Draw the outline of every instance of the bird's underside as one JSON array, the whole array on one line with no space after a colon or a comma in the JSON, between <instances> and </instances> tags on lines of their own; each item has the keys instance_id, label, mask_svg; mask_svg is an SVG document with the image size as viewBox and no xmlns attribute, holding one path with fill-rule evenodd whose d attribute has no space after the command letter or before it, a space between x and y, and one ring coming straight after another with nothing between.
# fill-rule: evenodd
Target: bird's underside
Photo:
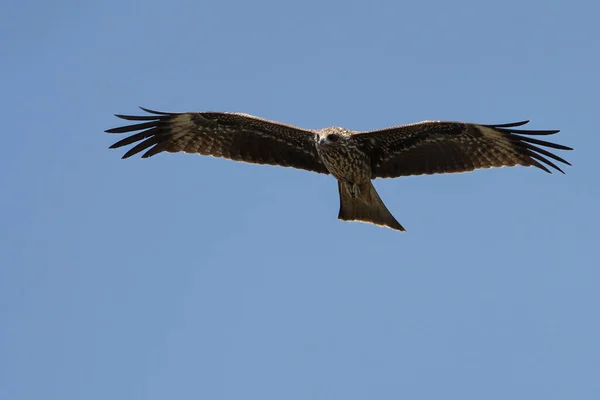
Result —
<instances>
[{"instance_id":1,"label":"bird's underside","mask_svg":"<svg viewBox=\"0 0 600 400\"><path fill-rule=\"evenodd\" d=\"M377 178L390 178L414 175L465 172L477 169L506 166L534 166L550 173L550 168L563 172L554 161L569 165L567 161L545 149L572 150L568 147L535 138L557 133L559 130L531 130L515 129L530 121L491 125L456 122L430 121L366 132L358 132L336 127L319 130L310 130L271 121L240 113L211 112L166 113L141 108L150 114L142 116L115 115L121 118L135 123L107 130L106 133L131 134L109 147L114 148L135 144L122 158L126 158L144 151L141 158L147 158L162 152L182 152L221 157L243 162L291 167L334 176L337 180L340 199L339 219L371 223L401 231L405 231L382 202L371 181Z\"/></svg>"}]
</instances>

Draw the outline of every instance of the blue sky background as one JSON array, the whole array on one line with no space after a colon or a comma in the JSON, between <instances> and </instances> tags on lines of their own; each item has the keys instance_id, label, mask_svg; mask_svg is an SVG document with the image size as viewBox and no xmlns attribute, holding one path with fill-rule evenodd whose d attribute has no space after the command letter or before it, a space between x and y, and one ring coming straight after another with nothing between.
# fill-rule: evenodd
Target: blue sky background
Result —
<instances>
[{"instance_id":1,"label":"blue sky background","mask_svg":"<svg viewBox=\"0 0 600 400\"><path fill-rule=\"evenodd\" d=\"M2 141L0 210L0 399L399 399L600 399L600 306L598 132L600 48L597 1L424 2L281 1L106 1L98 2L9 2L0 14ZM553 139L577 149L563 155L574 164L565 174L548 175L534 168L507 168L463 174L374 181L379 193L408 233L337 220L338 192L333 178L296 170L236 163L226 160L180 154L119 160L124 151L106 149L118 138L102 132L120 123L112 113L137 113L136 105L167 111L235 110L310 128L339 125L359 131L431 119L495 123L532 119L531 129L562 129Z\"/></svg>"}]
</instances>

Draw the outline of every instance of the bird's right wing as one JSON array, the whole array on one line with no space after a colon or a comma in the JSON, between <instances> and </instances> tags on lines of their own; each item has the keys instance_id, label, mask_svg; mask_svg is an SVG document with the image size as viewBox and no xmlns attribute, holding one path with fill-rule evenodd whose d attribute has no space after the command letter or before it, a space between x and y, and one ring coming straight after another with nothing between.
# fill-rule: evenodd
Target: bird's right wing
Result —
<instances>
[{"instance_id":1,"label":"bird's right wing","mask_svg":"<svg viewBox=\"0 0 600 400\"><path fill-rule=\"evenodd\" d=\"M194 153L224 158L251 163L276 165L301 169L325 174L329 174L317 152L315 142L315 132L262 119L245 114L217 112L175 113L158 112L141 108L152 115L143 116L115 115L122 119L141 122L107 130L106 133L135 133L113 144L110 148L117 148L139 142L123 155L123 159L148 149L141 157L146 158L164 151Z\"/></svg>"}]
</instances>

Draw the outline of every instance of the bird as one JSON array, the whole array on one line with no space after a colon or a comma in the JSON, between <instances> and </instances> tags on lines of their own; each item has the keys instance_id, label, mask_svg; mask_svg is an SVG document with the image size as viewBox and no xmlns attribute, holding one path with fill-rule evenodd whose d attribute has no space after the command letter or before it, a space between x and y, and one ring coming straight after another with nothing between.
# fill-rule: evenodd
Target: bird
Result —
<instances>
[{"instance_id":1,"label":"bird","mask_svg":"<svg viewBox=\"0 0 600 400\"><path fill-rule=\"evenodd\" d=\"M337 180L340 205L337 219L368 223L398 231L405 231L383 202L372 183L373 179L437 174L468 172L476 169L509 166L533 166L551 174L551 168L564 174L563 170L551 160L571 166L568 161L545 149L574 150L570 147L534 138L540 136L557 134L560 130L535 130L515 129L527 124L529 120L510 123L486 125L473 123L445 121L427 121L369 131L355 131L335 126L318 130L306 129L237 112L162 112L140 107L147 115L130 115L114 114L118 118L133 122L129 125L108 129L107 134L130 134L109 147L113 149L134 144L121 158L125 159L145 151L140 157L147 158L163 152L182 152L224 158L247 163L264 164L295 168L332 176Z\"/></svg>"}]
</instances>

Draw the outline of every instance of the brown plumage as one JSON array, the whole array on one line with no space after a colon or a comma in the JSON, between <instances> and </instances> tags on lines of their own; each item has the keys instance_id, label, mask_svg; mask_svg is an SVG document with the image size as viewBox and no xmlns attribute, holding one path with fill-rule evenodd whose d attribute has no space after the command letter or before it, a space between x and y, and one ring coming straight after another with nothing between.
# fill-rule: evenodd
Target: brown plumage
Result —
<instances>
[{"instance_id":1,"label":"brown plumage","mask_svg":"<svg viewBox=\"0 0 600 400\"><path fill-rule=\"evenodd\" d=\"M520 165L537 167L550 173L549 167L564 173L552 160L570 165L567 161L541 147L563 150L572 148L533 138L529 136L556 134L559 130L515 130L529 121L495 125L482 125L469 123L430 121L366 132L354 132L337 126L318 130L308 130L238 113L212 112L166 113L141 108L152 115L141 116L115 115L136 124L110 129L106 133L126 133L139 131L110 146L114 148L135 144L122 158L126 158L143 151L142 157L146 158L162 152L184 152L228 158L236 161L292 167L325 174L331 174L337 179L340 198L339 220L361 221L405 231L385 206L371 183L371 179L427 174L464 172L482 168Z\"/></svg>"}]
</instances>

